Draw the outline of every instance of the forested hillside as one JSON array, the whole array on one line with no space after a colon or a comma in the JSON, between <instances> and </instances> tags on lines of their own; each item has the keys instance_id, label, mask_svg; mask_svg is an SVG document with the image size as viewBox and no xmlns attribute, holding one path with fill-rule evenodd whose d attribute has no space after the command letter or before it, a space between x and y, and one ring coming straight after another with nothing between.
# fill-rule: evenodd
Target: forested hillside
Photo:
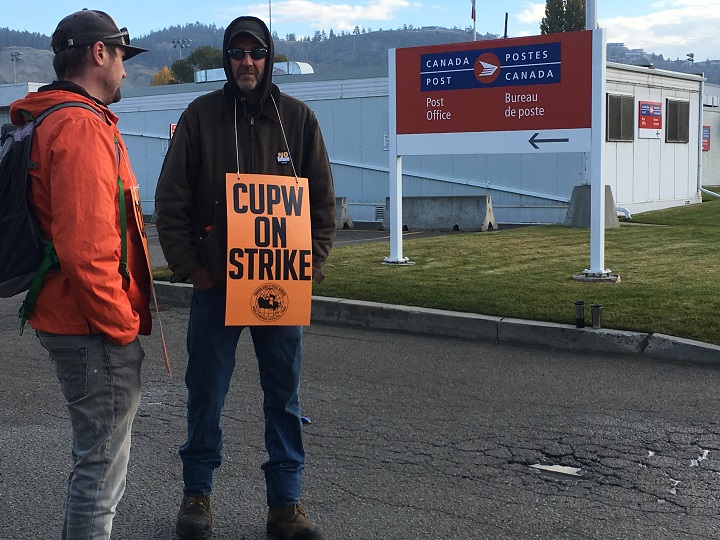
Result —
<instances>
[{"instance_id":1,"label":"forested hillside","mask_svg":"<svg viewBox=\"0 0 720 540\"><path fill-rule=\"evenodd\" d=\"M414 28L410 26L402 29L373 31L357 28L352 33L316 32L314 36L297 41L292 34L283 37L275 36L276 52L287 56L290 61L311 63L316 73L324 74L340 71L345 74L354 70L358 74L386 72L388 49L469 41L473 39L471 29L448 29L436 27ZM148 53L137 56L125 65L128 76L127 84L131 86L149 86L155 73L181 58L185 58L198 47L209 46L220 48L225 28L197 23L168 27L133 40L133 44L149 49ZM16 76L18 82L48 82L54 79L49 36L0 28L0 83L13 83ZM684 59L671 60L648 52L643 56L627 55L628 49L617 47L608 47L608 60L640 65L652 63L655 68L694 73L703 72L710 82L720 83L720 61L707 60L691 63ZM11 58L11 52L22 53L15 63ZM184 39L186 47L180 48L174 41ZM484 35L477 39L492 39L498 36Z\"/></svg>"}]
</instances>

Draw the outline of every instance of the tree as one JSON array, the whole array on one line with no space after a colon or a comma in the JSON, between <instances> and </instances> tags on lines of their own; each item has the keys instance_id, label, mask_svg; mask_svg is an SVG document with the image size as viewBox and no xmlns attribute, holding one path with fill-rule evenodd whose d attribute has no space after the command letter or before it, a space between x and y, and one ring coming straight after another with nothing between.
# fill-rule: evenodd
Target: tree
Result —
<instances>
[{"instance_id":1,"label":"tree","mask_svg":"<svg viewBox=\"0 0 720 540\"><path fill-rule=\"evenodd\" d=\"M563 32L564 24L564 0L546 0L545 15L542 19L540 25L541 34L547 34Z\"/></svg>"},{"instance_id":2,"label":"tree","mask_svg":"<svg viewBox=\"0 0 720 540\"><path fill-rule=\"evenodd\" d=\"M289 59L286 55L278 53L276 53L274 58L274 62L276 63L287 62L289 61Z\"/></svg>"},{"instance_id":3,"label":"tree","mask_svg":"<svg viewBox=\"0 0 720 540\"><path fill-rule=\"evenodd\" d=\"M565 7L566 22L565 31L578 31L586 29L586 0L567 0Z\"/></svg>"},{"instance_id":4,"label":"tree","mask_svg":"<svg viewBox=\"0 0 720 540\"><path fill-rule=\"evenodd\" d=\"M541 21L540 28L542 34L548 34L561 32L583 30L586 26L586 7L585 0L546 0L545 15Z\"/></svg>"},{"instance_id":5,"label":"tree","mask_svg":"<svg viewBox=\"0 0 720 540\"><path fill-rule=\"evenodd\" d=\"M194 82L194 71L193 66L189 63L187 59L174 61L170 67L170 69L175 79L179 83L189 83Z\"/></svg>"},{"instance_id":6,"label":"tree","mask_svg":"<svg viewBox=\"0 0 720 540\"><path fill-rule=\"evenodd\" d=\"M220 50L211 46L197 47L187 58L193 66L195 70L203 70L223 67L223 58Z\"/></svg>"},{"instance_id":7,"label":"tree","mask_svg":"<svg viewBox=\"0 0 720 540\"><path fill-rule=\"evenodd\" d=\"M296 34L294 33L290 33L286 35L286 41L290 41L295 42L296 40Z\"/></svg>"},{"instance_id":8,"label":"tree","mask_svg":"<svg viewBox=\"0 0 720 540\"><path fill-rule=\"evenodd\" d=\"M187 83L194 82L194 71L211 69L223 67L222 54L220 50L210 46L203 46L196 49L185 59L174 61L170 68L178 83Z\"/></svg>"},{"instance_id":9,"label":"tree","mask_svg":"<svg viewBox=\"0 0 720 540\"><path fill-rule=\"evenodd\" d=\"M174 75L168 66L164 66L161 70L153 75L151 86L159 86L173 84L177 82Z\"/></svg>"}]
</instances>

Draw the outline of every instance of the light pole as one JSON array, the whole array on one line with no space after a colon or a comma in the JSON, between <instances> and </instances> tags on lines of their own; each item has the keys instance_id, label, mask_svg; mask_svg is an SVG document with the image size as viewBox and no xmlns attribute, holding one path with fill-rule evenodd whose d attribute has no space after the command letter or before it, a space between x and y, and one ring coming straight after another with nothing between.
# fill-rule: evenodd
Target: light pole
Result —
<instances>
[{"instance_id":1,"label":"light pole","mask_svg":"<svg viewBox=\"0 0 720 540\"><path fill-rule=\"evenodd\" d=\"M192 41L191 39L185 38L178 38L180 39L176 39L172 40L173 46L174 48L178 48L180 52L180 59L182 59L182 49L185 48L189 48Z\"/></svg>"},{"instance_id":2,"label":"light pole","mask_svg":"<svg viewBox=\"0 0 720 540\"><path fill-rule=\"evenodd\" d=\"M14 78L14 82L17 83L16 68L16 62L22 58L22 53L18 51L16 52L11 52L11 60L13 63Z\"/></svg>"}]
</instances>

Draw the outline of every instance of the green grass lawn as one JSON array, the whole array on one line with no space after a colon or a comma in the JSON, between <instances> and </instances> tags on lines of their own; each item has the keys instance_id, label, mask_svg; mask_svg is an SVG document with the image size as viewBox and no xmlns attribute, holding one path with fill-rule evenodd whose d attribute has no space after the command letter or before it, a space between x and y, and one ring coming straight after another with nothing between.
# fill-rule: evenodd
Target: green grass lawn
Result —
<instances>
[{"instance_id":1,"label":"green grass lawn","mask_svg":"<svg viewBox=\"0 0 720 540\"><path fill-rule=\"evenodd\" d=\"M700 204L634 215L632 221L618 228L606 230L605 266L621 277L620 283L588 283L571 279L589 266L589 230L554 225L519 228L480 233L456 233L425 239L404 239L402 254L417 264L413 266L382 265L382 260L389 255L389 242L381 242L334 248L325 267L326 281L314 285L313 293L317 295L573 324L575 300L603 304L603 327L609 328L661 333L720 344L720 301L718 297L720 233L718 225L720 200Z\"/></svg>"}]
</instances>

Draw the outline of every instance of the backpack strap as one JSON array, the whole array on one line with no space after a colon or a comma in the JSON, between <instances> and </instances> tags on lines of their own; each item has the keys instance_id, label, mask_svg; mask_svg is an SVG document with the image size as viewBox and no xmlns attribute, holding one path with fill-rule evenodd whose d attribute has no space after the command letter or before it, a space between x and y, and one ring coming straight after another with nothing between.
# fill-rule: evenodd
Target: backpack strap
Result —
<instances>
[{"instance_id":1,"label":"backpack strap","mask_svg":"<svg viewBox=\"0 0 720 540\"><path fill-rule=\"evenodd\" d=\"M21 327L20 334L23 334L25 324L33 313L36 302L46 274L50 268L60 263L52 241L48 241L44 251L45 255L41 264L36 273L17 316L21 319ZM127 261L127 240L126 207L122 180L119 173L120 162L119 141L114 137L117 166L118 170L117 181L119 188L119 200L121 231L121 259L119 267L120 274L125 278L129 278L129 271ZM78 107L90 110L109 123L106 115L102 114L95 108L88 104L81 102L64 102L51 107L35 119L25 111L20 112L30 121L35 121L35 128L50 114L60 109L68 107Z\"/></svg>"},{"instance_id":2,"label":"backpack strap","mask_svg":"<svg viewBox=\"0 0 720 540\"><path fill-rule=\"evenodd\" d=\"M45 275L52 266L59 263L59 259L55 250L53 242L49 240L44 250L45 255L41 264L36 273L19 311L18 316L21 320L21 325L20 334L23 334L25 324L30 317L34 310L35 304L44 280Z\"/></svg>"},{"instance_id":3,"label":"backpack strap","mask_svg":"<svg viewBox=\"0 0 720 540\"><path fill-rule=\"evenodd\" d=\"M58 110L69 107L74 107L83 108L93 112L107 123L108 121L107 116L102 112L98 111L98 109L87 103L76 101L69 101L67 102L59 103L51 107L46 110L36 118L33 118L27 111L21 110L20 112L30 121L34 121L36 126L39 126L46 117Z\"/></svg>"}]
</instances>

